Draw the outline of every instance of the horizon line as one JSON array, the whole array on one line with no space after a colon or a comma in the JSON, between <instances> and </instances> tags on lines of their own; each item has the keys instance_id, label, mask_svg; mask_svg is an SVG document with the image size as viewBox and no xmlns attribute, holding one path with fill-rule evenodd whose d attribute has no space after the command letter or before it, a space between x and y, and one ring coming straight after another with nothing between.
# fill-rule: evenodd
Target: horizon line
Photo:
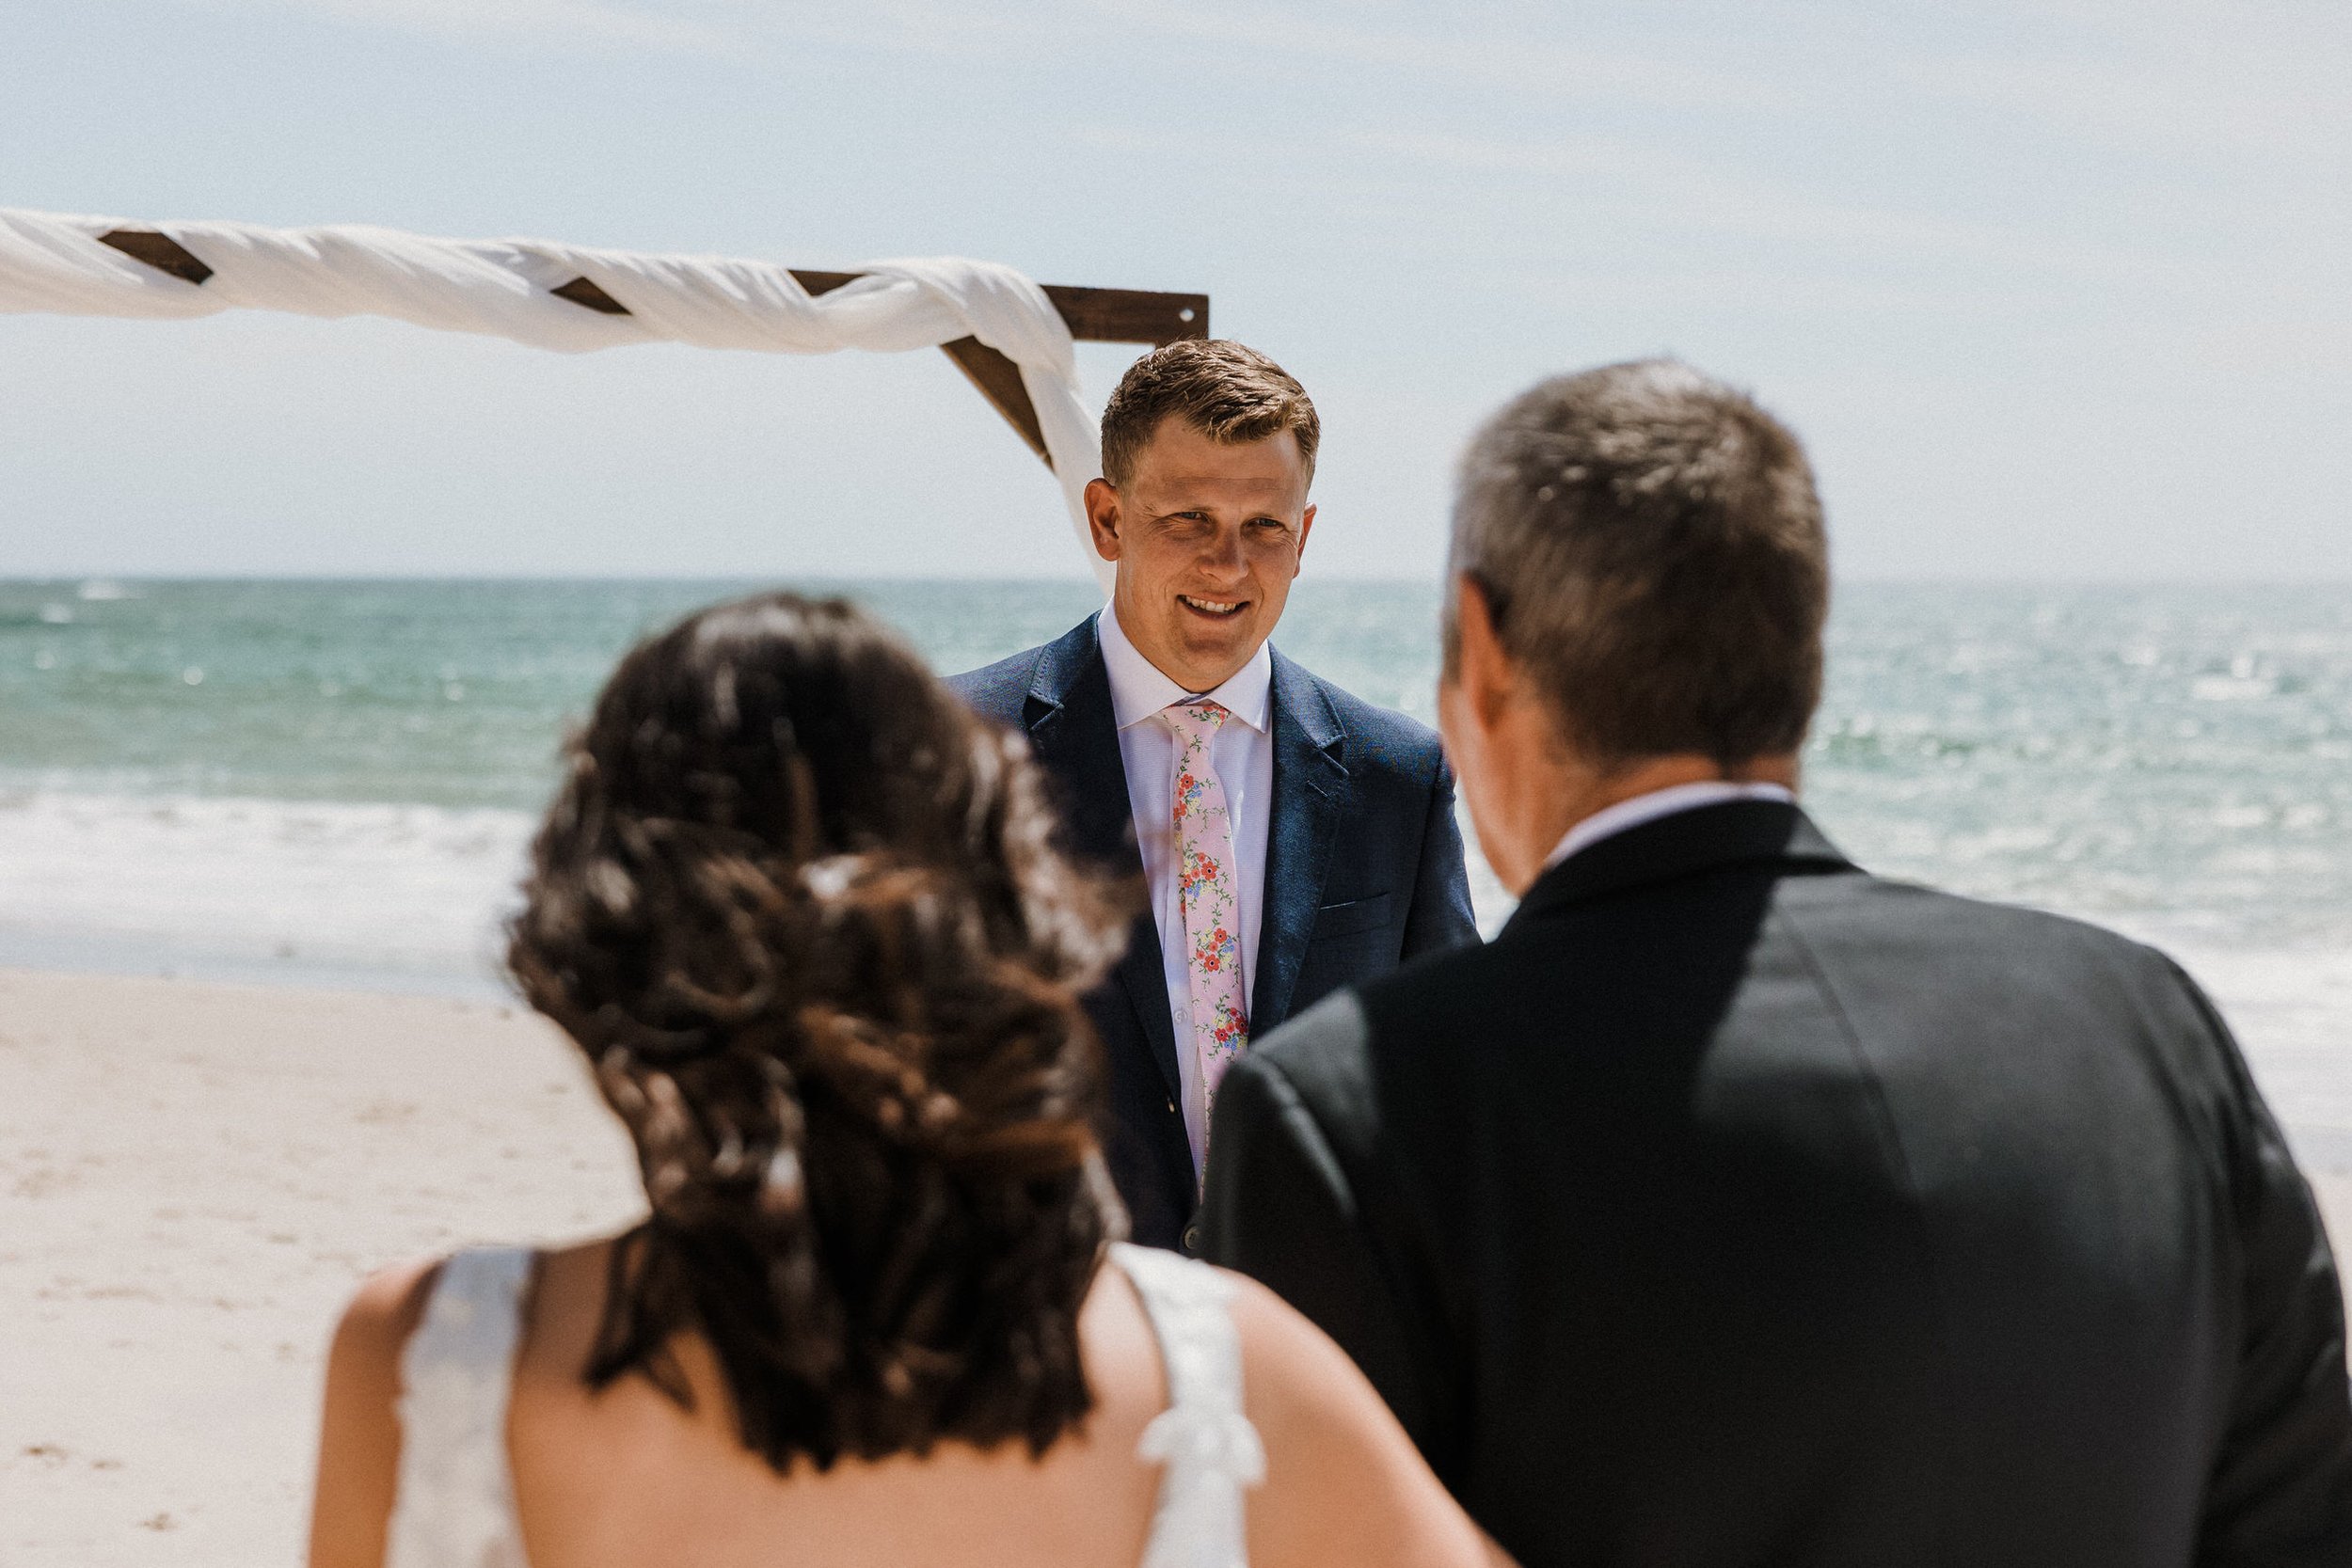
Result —
<instances>
[{"instance_id":1,"label":"horizon line","mask_svg":"<svg viewBox=\"0 0 2352 1568\"><path fill-rule=\"evenodd\" d=\"M183 572L142 570L80 570L53 572L0 572L0 587L120 583L172 584L215 583L604 584L626 583L787 584L793 582L1092 587L1092 578L1080 575L954 574L878 572L622 572L597 573L338 571L328 572ZM2288 577L2090 573L2017 576L1962 572L1898 572L1865 570L1832 574L1832 585L1968 586L2025 588L2317 588L2352 586L2352 572ZM1437 587L1438 574L1331 573L1300 575L1299 583Z\"/></svg>"}]
</instances>

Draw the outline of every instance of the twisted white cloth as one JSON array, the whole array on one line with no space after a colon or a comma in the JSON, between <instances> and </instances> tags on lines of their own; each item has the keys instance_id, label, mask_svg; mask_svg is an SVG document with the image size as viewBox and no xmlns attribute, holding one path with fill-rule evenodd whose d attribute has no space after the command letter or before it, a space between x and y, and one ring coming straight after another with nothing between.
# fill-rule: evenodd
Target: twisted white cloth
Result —
<instances>
[{"instance_id":1,"label":"twisted white cloth","mask_svg":"<svg viewBox=\"0 0 2352 1568\"><path fill-rule=\"evenodd\" d=\"M1083 510L1084 485L1100 473L1098 421L1078 388L1072 335L1060 314L1035 282L1010 267L950 257L867 262L856 281L813 298L782 264L761 261L615 251L532 239L453 241L362 225L281 230L231 222L147 222L0 208L0 311L187 319L244 307L326 317L380 315L432 328L492 335L566 354L659 341L779 353L821 354L851 348L893 352L932 347L971 335L1019 365L1084 554L1107 588L1110 569L1095 556ZM214 270L210 279L195 285L99 243L97 236L123 227L163 232ZM583 276L629 311L605 315L555 296L549 291Z\"/></svg>"}]
</instances>

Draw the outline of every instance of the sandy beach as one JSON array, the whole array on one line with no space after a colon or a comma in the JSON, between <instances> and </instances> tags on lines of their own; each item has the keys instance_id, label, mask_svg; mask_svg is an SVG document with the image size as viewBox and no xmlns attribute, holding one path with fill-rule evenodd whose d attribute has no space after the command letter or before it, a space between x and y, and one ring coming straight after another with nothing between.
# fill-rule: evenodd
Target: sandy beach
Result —
<instances>
[{"instance_id":1,"label":"sandy beach","mask_svg":"<svg viewBox=\"0 0 2352 1568\"><path fill-rule=\"evenodd\" d=\"M551 1238L625 1223L638 1204L627 1145L595 1100L569 1044L527 1012L494 1003L0 970L0 1317L10 1342L0 1363L0 1568L165 1563L230 1568L299 1559L323 1351L339 1304L364 1274L389 1261L472 1241ZM2336 1235L2352 1239L2352 1176L2317 1176Z\"/></svg>"},{"instance_id":2,"label":"sandy beach","mask_svg":"<svg viewBox=\"0 0 2352 1568\"><path fill-rule=\"evenodd\" d=\"M114 1564L256 1565L300 1560L323 1354L339 1305L362 1275L386 1262L473 1241L551 1238L625 1222L639 1204L628 1146L596 1102L569 1044L527 1012L490 1003L0 971L0 1566L107 1568Z\"/></svg>"}]
</instances>

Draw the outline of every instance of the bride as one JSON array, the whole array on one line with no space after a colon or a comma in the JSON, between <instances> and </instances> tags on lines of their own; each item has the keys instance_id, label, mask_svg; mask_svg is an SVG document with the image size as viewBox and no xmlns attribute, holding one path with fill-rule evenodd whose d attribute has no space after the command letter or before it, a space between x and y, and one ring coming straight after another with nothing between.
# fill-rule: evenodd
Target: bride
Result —
<instances>
[{"instance_id":1,"label":"bride","mask_svg":"<svg viewBox=\"0 0 2352 1568\"><path fill-rule=\"evenodd\" d=\"M1075 998L1115 957L1124 922L1100 884L1057 855L1023 743L972 719L889 632L849 604L776 594L707 610L629 654L604 690L541 832L509 959L526 996L577 1042L637 1147L650 1217L627 1234L547 1251L480 1249L380 1275L349 1306L330 1354L310 1557L314 1568L602 1568L606 1565L1096 1565L1483 1564L1488 1550L1348 1358L1263 1288L1174 1255L1129 1248L1093 1136L1100 1088L1094 1045Z\"/></svg>"}]
</instances>

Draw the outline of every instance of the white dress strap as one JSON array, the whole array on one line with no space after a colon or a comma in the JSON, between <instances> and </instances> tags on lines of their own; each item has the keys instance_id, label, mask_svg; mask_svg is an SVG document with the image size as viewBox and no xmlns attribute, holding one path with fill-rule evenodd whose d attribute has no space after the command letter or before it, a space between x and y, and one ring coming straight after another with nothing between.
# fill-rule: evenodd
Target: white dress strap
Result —
<instances>
[{"instance_id":1,"label":"white dress strap","mask_svg":"<svg viewBox=\"0 0 2352 1568\"><path fill-rule=\"evenodd\" d=\"M535 1255L527 1248L491 1248L462 1251L444 1262L421 1321L403 1353L399 1413L402 1434L396 1496L389 1530L386 1568L527 1568L515 1505L505 1433L515 1355L521 1338L523 1302Z\"/></svg>"},{"instance_id":2,"label":"white dress strap","mask_svg":"<svg viewBox=\"0 0 2352 1568\"><path fill-rule=\"evenodd\" d=\"M1231 1313L1232 1283L1206 1263L1166 1251L1116 1243L1110 1254L1137 1291L1160 1346L1169 1389L1169 1405L1145 1429L1138 1456L1166 1465L1142 1568L1247 1568L1245 1490L1263 1481L1266 1458L1258 1433L1245 1413L1240 1339Z\"/></svg>"}]
</instances>

